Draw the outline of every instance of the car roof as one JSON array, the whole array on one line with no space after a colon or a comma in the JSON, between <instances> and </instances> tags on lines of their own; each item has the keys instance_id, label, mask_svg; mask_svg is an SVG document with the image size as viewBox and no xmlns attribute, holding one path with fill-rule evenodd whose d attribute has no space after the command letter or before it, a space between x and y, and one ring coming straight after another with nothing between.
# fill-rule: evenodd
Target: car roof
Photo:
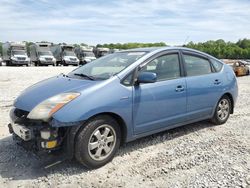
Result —
<instances>
[{"instance_id":1,"label":"car roof","mask_svg":"<svg viewBox=\"0 0 250 188\"><path fill-rule=\"evenodd\" d=\"M152 52L157 51L159 52L167 50L182 50L198 53L203 55L208 56L212 58L216 59L216 58L208 54L194 49L183 47L149 47L147 48L136 48L125 50L119 51L122 52Z\"/></svg>"}]
</instances>

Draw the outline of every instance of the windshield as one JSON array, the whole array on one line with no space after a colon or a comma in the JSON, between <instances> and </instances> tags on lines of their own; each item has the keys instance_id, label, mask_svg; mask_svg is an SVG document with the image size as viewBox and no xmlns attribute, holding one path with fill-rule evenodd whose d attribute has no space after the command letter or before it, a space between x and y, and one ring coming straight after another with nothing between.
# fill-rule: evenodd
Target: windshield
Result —
<instances>
[{"instance_id":1,"label":"windshield","mask_svg":"<svg viewBox=\"0 0 250 188\"><path fill-rule=\"evenodd\" d=\"M26 52L22 50L13 50L12 53L14 55L26 55Z\"/></svg>"},{"instance_id":2,"label":"windshield","mask_svg":"<svg viewBox=\"0 0 250 188\"><path fill-rule=\"evenodd\" d=\"M67 56L75 56L75 53L72 51L64 51L64 55Z\"/></svg>"},{"instance_id":3,"label":"windshield","mask_svg":"<svg viewBox=\"0 0 250 188\"><path fill-rule=\"evenodd\" d=\"M83 52L83 56L86 57L95 57L94 53L92 52Z\"/></svg>"},{"instance_id":4,"label":"windshield","mask_svg":"<svg viewBox=\"0 0 250 188\"><path fill-rule=\"evenodd\" d=\"M46 55L51 56L53 54L49 51L41 51L43 52L38 52L39 55L42 56Z\"/></svg>"},{"instance_id":5,"label":"windshield","mask_svg":"<svg viewBox=\"0 0 250 188\"><path fill-rule=\"evenodd\" d=\"M73 77L78 77L82 75L82 78L90 77L94 80L103 80L108 79L121 71L126 68L147 53L145 52L120 52L122 53L117 53L108 55L98 59L78 68L71 72L68 76Z\"/></svg>"}]
</instances>

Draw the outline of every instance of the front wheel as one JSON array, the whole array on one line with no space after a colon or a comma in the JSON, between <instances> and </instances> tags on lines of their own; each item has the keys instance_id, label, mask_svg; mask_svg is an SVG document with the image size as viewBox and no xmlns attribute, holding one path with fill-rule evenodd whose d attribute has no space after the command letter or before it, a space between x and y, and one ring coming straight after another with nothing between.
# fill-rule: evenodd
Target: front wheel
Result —
<instances>
[{"instance_id":1,"label":"front wheel","mask_svg":"<svg viewBox=\"0 0 250 188\"><path fill-rule=\"evenodd\" d=\"M75 148L75 156L78 162L89 168L97 168L102 166L112 160L114 156L120 145L121 135L120 129L118 123L113 118L109 116L103 115L104 116L99 116L89 121L79 133L76 139Z\"/></svg>"},{"instance_id":2,"label":"front wheel","mask_svg":"<svg viewBox=\"0 0 250 188\"><path fill-rule=\"evenodd\" d=\"M231 101L228 96L226 96L226 95L222 97L217 104L214 114L213 118L210 120L216 125L220 125L225 123L228 119L229 118L232 106Z\"/></svg>"}]
</instances>

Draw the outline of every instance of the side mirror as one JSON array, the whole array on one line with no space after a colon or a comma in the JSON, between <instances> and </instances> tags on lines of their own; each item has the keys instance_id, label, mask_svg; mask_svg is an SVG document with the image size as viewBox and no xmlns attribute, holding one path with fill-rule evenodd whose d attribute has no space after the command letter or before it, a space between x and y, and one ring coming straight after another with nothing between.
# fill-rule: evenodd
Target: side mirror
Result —
<instances>
[{"instance_id":1,"label":"side mirror","mask_svg":"<svg viewBox=\"0 0 250 188\"><path fill-rule=\"evenodd\" d=\"M143 72L139 74L137 80L138 83L153 83L157 81L157 77L156 73L150 72Z\"/></svg>"}]
</instances>

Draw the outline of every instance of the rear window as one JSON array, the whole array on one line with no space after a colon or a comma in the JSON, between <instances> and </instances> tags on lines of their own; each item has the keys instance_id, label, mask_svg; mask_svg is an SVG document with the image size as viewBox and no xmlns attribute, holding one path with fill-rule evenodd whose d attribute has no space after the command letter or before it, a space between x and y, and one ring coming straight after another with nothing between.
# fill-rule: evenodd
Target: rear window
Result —
<instances>
[{"instance_id":1,"label":"rear window","mask_svg":"<svg viewBox=\"0 0 250 188\"><path fill-rule=\"evenodd\" d=\"M187 76L194 76L208 74L212 72L210 63L207 59L199 57L192 55L186 55L186 54L182 57L184 57L186 70L187 74Z\"/></svg>"}]
</instances>

